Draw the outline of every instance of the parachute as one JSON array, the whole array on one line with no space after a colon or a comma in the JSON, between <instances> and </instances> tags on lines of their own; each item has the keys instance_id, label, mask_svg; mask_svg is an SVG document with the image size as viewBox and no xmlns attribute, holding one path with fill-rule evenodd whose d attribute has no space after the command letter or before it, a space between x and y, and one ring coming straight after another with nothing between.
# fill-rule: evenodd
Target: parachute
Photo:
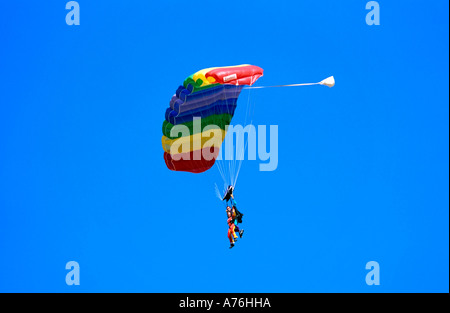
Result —
<instances>
[{"instance_id":1,"label":"parachute","mask_svg":"<svg viewBox=\"0 0 450 313\"><path fill-rule=\"evenodd\" d=\"M172 98L165 113L165 119L162 126L162 144L164 152L164 158L167 168L174 171L182 171L194 173L202 173L211 168L219 154L220 146L225 138L227 126L232 120L237 104L238 97L244 87L253 85L263 74L263 69L257 66L245 64L244 65L208 68L199 71L186 78L181 86L179 86Z\"/></svg>"}]
</instances>

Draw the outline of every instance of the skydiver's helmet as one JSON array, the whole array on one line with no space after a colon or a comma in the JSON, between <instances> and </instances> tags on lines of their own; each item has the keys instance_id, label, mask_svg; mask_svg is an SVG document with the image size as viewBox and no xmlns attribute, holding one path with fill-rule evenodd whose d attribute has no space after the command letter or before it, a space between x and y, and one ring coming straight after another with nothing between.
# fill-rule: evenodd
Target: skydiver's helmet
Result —
<instances>
[{"instance_id":1,"label":"skydiver's helmet","mask_svg":"<svg viewBox=\"0 0 450 313\"><path fill-rule=\"evenodd\" d=\"M234 189L235 188L231 185L229 185L224 196L222 200L224 200L229 201Z\"/></svg>"}]
</instances>

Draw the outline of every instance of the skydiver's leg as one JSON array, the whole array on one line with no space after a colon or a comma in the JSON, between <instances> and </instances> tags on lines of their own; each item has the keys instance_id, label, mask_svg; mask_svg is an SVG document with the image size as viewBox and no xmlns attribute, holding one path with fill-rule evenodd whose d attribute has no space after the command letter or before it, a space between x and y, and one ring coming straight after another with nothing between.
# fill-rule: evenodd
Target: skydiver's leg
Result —
<instances>
[{"instance_id":1,"label":"skydiver's leg","mask_svg":"<svg viewBox=\"0 0 450 313\"><path fill-rule=\"evenodd\" d=\"M235 232L236 232L239 234L239 238L243 238L242 237L244 230L245 229L240 229L237 222L235 222Z\"/></svg>"},{"instance_id":2,"label":"skydiver's leg","mask_svg":"<svg viewBox=\"0 0 450 313\"><path fill-rule=\"evenodd\" d=\"M234 243L234 239L237 239L238 237L235 232L235 226L233 223L229 228L229 238L231 238L230 241Z\"/></svg>"},{"instance_id":3,"label":"skydiver's leg","mask_svg":"<svg viewBox=\"0 0 450 313\"><path fill-rule=\"evenodd\" d=\"M239 237L236 235L236 229L235 231L236 225L234 224L230 227L232 227L232 234L235 240L236 239Z\"/></svg>"},{"instance_id":4,"label":"skydiver's leg","mask_svg":"<svg viewBox=\"0 0 450 313\"><path fill-rule=\"evenodd\" d=\"M232 227L229 227L228 232L228 238L230 242L230 247L228 248L233 248L234 246L234 241L232 233L234 234L234 229L233 231Z\"/></svg>"},{"instance_id":5,"label":"skydiver's leg","mask_svg":"<svg viewBox=\"0 0 450 313\"><path fill-rule=\"evenodd\" d=\"M228 235L228 238L231 244L234 244L234 240L232 234L232 229L233 228L229 227L227 237Z\"/></svg>"}]
</instances>

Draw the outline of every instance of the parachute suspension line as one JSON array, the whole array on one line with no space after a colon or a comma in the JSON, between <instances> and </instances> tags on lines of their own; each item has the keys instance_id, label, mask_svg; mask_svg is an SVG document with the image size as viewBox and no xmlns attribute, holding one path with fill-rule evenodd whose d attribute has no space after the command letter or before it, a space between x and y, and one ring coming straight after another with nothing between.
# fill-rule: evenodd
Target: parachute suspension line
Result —
<instances>
[{"instance_id":1,"label":"parachute suspension line","mask_svg":"<svg viewBox=\"0 0 450 313\"><path fill-rule=\"evenodd\" d=\"M251 86L242 88L249 90L247 101L246 113L245 118L244 127L247 126L247 118L253 115L255 107L253 101L250 101L250 94L252 89L276 88L283 87L291 87L306 86L321 85L329 87L333 87L335 85L335 81L333 75L321 81L316 83L284 84L286 85L261 86ZM244 145L243 149L239 149L240 146L236 139L236 159L233 160L232 167L232 172L233 176L231 176L232 185L235 187L237 183L237 181L242 165L243 159L247 150L248 144L248 137L246 141L244 136ZM251 120L249 125L253 125L253 120Z\"/></svg>"},{"instance_id":2,"label":"parachute suspension line","mask_svg":"<svg viewBox=\"0 0 450 313\"><path fill-rule=\"evenodd\" d=\"M222 201L222 197L223 193L220 192L218 187L216 183L215 184L215 191L216 195L219 199L220 200Z\"/></svg>"},{"instance_id":3,"label":"parachute suspension line","mask_svg":"<svg viewBox=\"0 0 450 313\"><path fill-rule=\"evenodd\" d=\"M231 153L229 151L225 151L225 157L224 161L227 167L228 167L228 171L226 176L227 180L228 178L227 183L230 185L233 180L232 176L233 174L231 170L231 162L227 160L227 154ZM231 109L228 105L228 113L231 114ZM235 89L235 93L236 91L238 89ZM225 145L226 147L226 144Z\"/></svg>"},{"instance_id":4,"label":"parachute suspension line","mask_svg":"<svg viewBox=\"0 0 450 313\"><path fill-rule=\"evenodd\" d=\"M221 153L221 159L216 161L217 166L222 177L224 185L226 185L228 182L228 174L226 170L224 158L225 158L223 151L223 149L221 149L219 153Z\"/></svg>"},{"instance_id":5,"label":"parachute suspension line","mask_svg":"<svg viewBox=\"0 0 450 313\"><path fill-rule=\"evenodd\" d=\"M233 149L230 154L230 152L228 152L230 157L233 158L228 162L229 174L230 184L232 184L234 177L234 161L235 163L234 155L233 153L235 149L234 146L234 139L233 142ZM235 92L237 93L239 86L236 86ZM232 132L231 137L233 134ZM240 91L239 92L240 94Z\"/></svg>"},{"instance_id":6,"label":"parachute suspension line","mask_svg":"<svg viewBox=\"0 0 450 313\"><path fill-rule=\"evenodd\" d=\"M243 160L244 159L248 144L248 137L246 142L245 137L243 138L244 142L244 146L242 150L240 150L239 162L238 165L235 179L233 185L234 186L236 186L238 177L239 175ZM253 116L255 107L254 102L250 100L251 96L250 98L251 91L249 91L247 101L247 106L246 110L245 123L245 127L247 122L247 117ZM249 125L253 125L253 120L252 118Z\"/></svg>"},{"instance_id":7,"label":"parachute suspension line","mask_svg":"<svg viewBox=\"0 0 450 313\"><path fill-rule=\"evenodd\" d=\"M247 150L248 142L248 137L246 142L244 138L245 143L244 144L244 148L241 150L240 155L239 161L237 169L236 176L234 181L233 186L236 186L238 177L239 175L240 170L242 165L243 159L245 156L245 151ZM252 125L252 122L249 124Z\"/></svg>"},{"instance_id":8,"label":"parachute suspension line","mask_svg":"<svg viewBox=\"0 0 450 313\"><path fill-rule=\"evenodd\" d=\"M335 85L335 81L333 75L317 83L313 83L291 84L285 85L263 86L245 87L242 89L248 89L249 91L246 111L245 120L244 126L247 126L246 121L247 123L247 117L253 116L255 107L256 107L253 102L254 101L250 101L250 97L251 89L275 88L282 87L292 87L303 86L322 85L332 87ZM238 160L236 175L232 181L235 188L236 186L238 177L241 169L244 156L248 146L248 137L246 142L244 137L243 139L245 143L243 149L239 151L239 157L236 158L236 163ZM253 120L252 118L249 125L253 125Z\"/></svg>"},{"instance_id":9,"label":"parachute suspension line","mask_svg":"<svg viewBox=\"0 0 450 313\"><path fill-rule=\"evenodd\" d=\"M243 89L258 89L269 88L288 87L306 86L317 85L322 85L330 87L332 87L335 85L335 81L333 76L331 76L319 82L315 83L311 83L291 84L282 85L264 86L252 86L246 87Z\"/></svg>"},{"instance_id":10,"label":"parachute suspension line","mask_svg":"<svg viewBox=\"0 0 450 313\"><path fill-rule=\"evenodd\" d=\"M233 173L231 169L231 165L233 160L230 161L232 162L228 162L229 175L230 179L230 185L233 180ZM234 143L233 145L233 150L234 148Z\"/></svg>"},{"instance_id":11,"label":"parachute suspension line","mask_svg":"<svg viewBox=\"0 0 450 313\"><path fill-rule=\"evenodd\" d=\"M227 154L230 152L228 152L223 149L226 145L225 144L225 138L223 138L222 142L222 146L220 150L220 152L221 158L215 162L224 182L225 190L232 182L232 171L230 165L231 161L230 163L227 159ZM226 111L227 109L226 114L227 113L231 116L233 116L231 107L227 102ZM241 87L236 86L235 93L235 98L237 98L236 94L238 89L236 89Z\"/></svg>"},{"instance_id":12,"label":"parachute suspension line","mask_svg":"<svg viewBox=\"0 0 450 313\"><path fill-rule=\"evenodd\" d=\"M236 142L236 149L234 149L236 152L236 156L234 160L233 161L233 176L232 185L235 186L237 179L236 166L240 159L240 155L238 155L238 150L240 146L238 142L239 135L238 137L237 135ZM244 125L245 126L247 118L248 106L248 101L247 99L246 111Z\"/></svg>"},{"instance_id":13,"label":"parachute suspension line","mask_svg":"<svg viewBox=\"0 0 450 313\"><path fill-rule=\"evenodd\" d=\"M221 160L218 161L220 162L216 162L217 166L218 169L224 183L225 185L226 183L225 173L223 167L221 163Z\"/></svg>"},{"instance_id":14,"label":"parachute suspension line","mask_svg":"<svg viewBox=\"0 0 450 313\"><path fill-rule=\"evenodd\" d=\"M226 142L225 138L223 138L220 151L220 159L217 159L215 163L216 163L218 169L221 175L225 188L232 183L232 176L231 161L230 161L228 156L230 152L230 151L225 150L226 146ZM229 106L227 101L226 111L231 117L232 115L232 110L231 106Z\"/></svg>"},{"instance_id":15,"label":"parachute suspension line","mask_svg":"<svg viewBox=\"0 0 450 313\"><path fill-rule=\"evenodd\" d=\"M281 85L263 86L256 86L246 87L243 89L257 89L272 88L287 87L304 86L318 85L320 83L306 83L304 84L293 84Z\"/></svg>"},{"instance_id":16,"label":"parachute suspension line","mask_svg":"<svg viewBox=\"0 0 450 313\"><path fill-rule=\"evenodd\" d=\"M236 186L237 180L242 162L242 160L245 155L245 146L246 148L245 141L245 133L243 133L243 137L244 142L243 149L236 149L237 153L236 155L237 169L235 180L233 182L233 186ZM250 101L250 95L251 91L248 92L246 110L244 124L244 129L247 125L247 118L249 115L251 102ZM237 147L241 148L241 145L238 145L238 141L237 143ZM238 136L237 141L239 137Z\"/></svg>"},{"instance_id":17,"label":"parachute suspension line","mask_svg":"<svg viewBox=\"0 0 450 313\"><path fill-rule=\"evenodd\" d=\"M233 184L234 188L236 186L241 167L244 159L248 144L248 137L246 141L245 139L245 134L244 132L242 140L244 141L242 145L239 144L236 139L236 144L238 148L236 150L236 158L235 167L234 171L235 175L232 186ZM246 110L245 116L244 127L248 126L247 123L247 119L251 117L253 115L254 111L254 103L251 99L251 91L248 92ZM249 125L253 125L253 121L252 118ZM238 149L242 146L243 147L242 149Z\"/></svg>"}]
</instances>

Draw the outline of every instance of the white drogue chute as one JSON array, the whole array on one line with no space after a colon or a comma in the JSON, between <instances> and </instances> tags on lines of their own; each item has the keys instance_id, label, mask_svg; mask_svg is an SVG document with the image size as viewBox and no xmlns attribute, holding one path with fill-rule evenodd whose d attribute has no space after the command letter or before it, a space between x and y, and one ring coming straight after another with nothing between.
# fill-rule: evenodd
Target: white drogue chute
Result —
<instances>
[{"instance_id":1,"label":"white drogue chute","mask_svg":"<svg viewBox=\"0 0 450 313\"><path fill-rule=\"evenodd\" d=\"M331 88L332 87L335 85L335 81L333 76L331 76L325 79L318 83L321 85L327 86Z\"/></svg>"}]
</instances>

